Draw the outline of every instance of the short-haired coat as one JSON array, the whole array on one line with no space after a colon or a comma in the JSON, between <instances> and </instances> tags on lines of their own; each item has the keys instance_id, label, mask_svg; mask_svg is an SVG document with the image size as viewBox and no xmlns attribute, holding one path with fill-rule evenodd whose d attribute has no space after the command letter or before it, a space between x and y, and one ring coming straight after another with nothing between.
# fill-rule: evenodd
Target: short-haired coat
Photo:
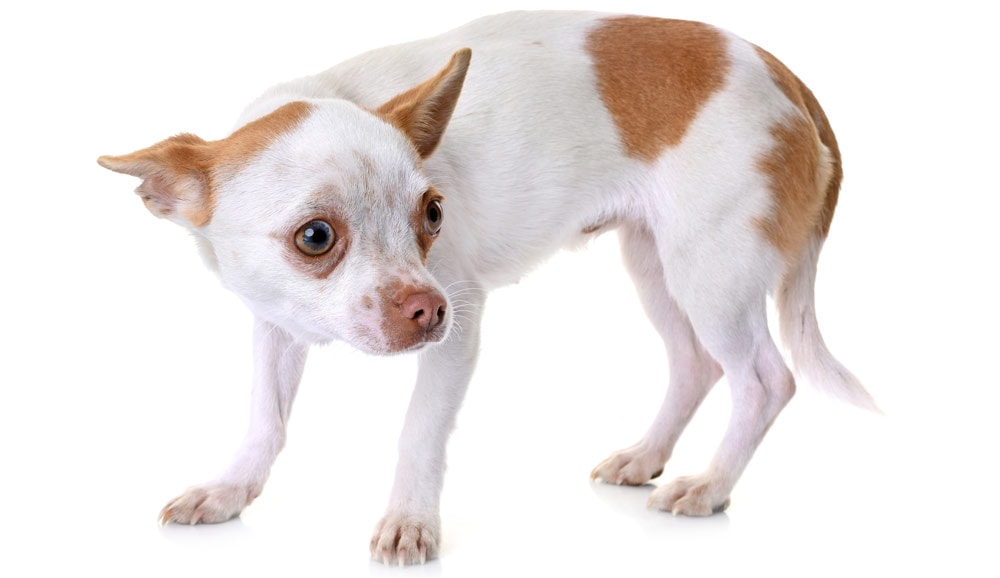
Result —
<instances>
[{"instance_id":1,"label":"short-haired coat","mask_svg":"<svg viewBox=\"0 0 1000 578\"><path fill-rule=\"evenodd\" d=\"M253 407L248 435L232 463L213 481L189 489L162 509L163 522L221 522L237 515L258 495L285 440L285 426L310 345L342 340L371 353L419 352L417 381L400 439L398 467L388 507L371 540L372 556L388 563L420 563L437 553L440 537L439 504L448 438L476 362L480 321L487 291L513 282L556 251L608 230L619 232L623 256L649 318L664 340L670 359L670 387L659 413L643 439L599 464L591 475L608 483L642 484L659 475L683 429L714 383L726 375L734 402L728 430L706 471L659 486L651 495L650 506L678 514L703 516L727 508L731 491L771 423L794 394L795 382L767 328L766 297L773 294L795 370L816 385L857 405L875 408L863 386L826 350L814 311L813 289L819 252L830 228L842 176L840 152L827 118L809 89L771 54L727 32L696 22L577 12L518 12L484 18L437 37L368 52L317 75L274 86L246 109L232 134L216 142L181 134L129 155L100 157L103 167L143 179L137 191L151 212L192 230L207 264L255 313Z\"/></svg>"}]
</instances>

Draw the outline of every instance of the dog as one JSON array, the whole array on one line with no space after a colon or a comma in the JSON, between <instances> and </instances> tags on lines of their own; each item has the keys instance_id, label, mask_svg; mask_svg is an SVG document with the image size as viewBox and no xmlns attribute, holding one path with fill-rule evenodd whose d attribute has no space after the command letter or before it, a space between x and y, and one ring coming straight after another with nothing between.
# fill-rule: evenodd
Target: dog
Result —
<instances>
[{"instance_id":1,"label":"dog","mask_svg":"<svg viewBox=\"0 0 1000 578\"><path fill-rule=\"evenodd\" d=\"M648 505L677 515L704 516L726 509L731 491L772 422L795 393L795 379L769 333L765 300L773 295L796 373L858 407L877 408L864 387L825 347L813 307L818 256L830 228L842 177L841 154L826 115L810 90L772 54L732 34L702 23L637 16L570 12L520 12L486 17L434 38L371 51L314 76L279 84L246 108L232 134L214 142L184 133L130 154L97 159L107 169L143 179L136 191L152 214L191 230L206 264L255 314L252 407L250 430L231 464L213 481L187 490L161 510L161 523L218 523L236 516L259 495L285 439L285 427L310 345L342 340L373 354L419 353L419 371L399 443L399 460L388 506L371 539L371 556L384 563L422 563L437 555L440 538L439 502L448 438L476 363L484 298L491 289L512 283L560 249L615 229L644 309L665 342L670 362L669 389L660 411L642 440L599 463L590 476L605 483L640 485L660 475L678 437L710 389L725 374L732 390L733 406L729 427L706 472L658 486Z\"/></svg>"}]
</instances>

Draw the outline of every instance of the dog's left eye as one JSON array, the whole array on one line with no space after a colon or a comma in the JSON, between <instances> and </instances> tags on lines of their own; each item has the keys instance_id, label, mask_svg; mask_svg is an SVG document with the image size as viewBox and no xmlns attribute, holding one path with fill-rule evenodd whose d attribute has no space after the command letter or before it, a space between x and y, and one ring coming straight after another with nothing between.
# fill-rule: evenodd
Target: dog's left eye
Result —
<instances>
[{"instance_id":1,"label":"dog's left eye","mask_svg":"<svg viewBox=\"0 0 1000 578\"><path fill-rule=\"evenodd\" d=\"M428 204L425 211L424 225L424 229L427 234L432 237L437 236L441 229L443 221L443 206L440 199L433 199Z\"/></svg>"},{"instance_id":2,"label":"dog's left eye","mask_svg":"<svg viewBox=\"0 0 1000 578\"><path fill-rule=\"evenodd\" d=\"M298 230L295 236L295 242L298 249L304 254L310 256L319 256L329 251L335 243L336 239L336 235L332 227L324 221L319 220L315 220L306 224Z\"/></svg>"}]
</instances>

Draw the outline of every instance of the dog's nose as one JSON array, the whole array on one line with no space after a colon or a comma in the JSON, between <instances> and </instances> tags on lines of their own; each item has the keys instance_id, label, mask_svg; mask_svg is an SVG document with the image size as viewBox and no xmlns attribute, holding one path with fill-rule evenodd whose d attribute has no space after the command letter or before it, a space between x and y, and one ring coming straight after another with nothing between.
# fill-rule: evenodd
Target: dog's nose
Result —
<instances>
[{"instance_id":1,"label":"dog's nose","mask_svg":"<svg viewBox=\"0 0 1000 578\"><path fill-rule=\"evenodd\" d=\"M426 331L430 331L440 325L444 319L446 303L444 298L436 292L426 292L414 293L407 296L400 305L401 311L405 318L413 320Z\"/></svg>"}]
</instances>

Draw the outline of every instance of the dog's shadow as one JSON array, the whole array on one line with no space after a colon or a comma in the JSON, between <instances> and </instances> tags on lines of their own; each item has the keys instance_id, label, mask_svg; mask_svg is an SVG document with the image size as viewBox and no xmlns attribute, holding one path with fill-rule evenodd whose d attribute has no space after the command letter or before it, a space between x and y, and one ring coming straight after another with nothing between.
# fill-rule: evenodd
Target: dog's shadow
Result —
<instances>
[{"instance_id":1,"label":"dog's shadow","mask_svg":"<svg viewBox=\"0 0 1000 578\"><path fill-rule=\"evenodd\" d=\"M185 524L169 523L159 527L160 534L166 541L182 547L195 546L206 543L228 543L237 537L244 539L253 537L253 530L238 516L232 519L222 523L189 525Z\"/></svg>"},{"instance_id":2,"label":"dog's shadow","mask_svg":"<svg viewBox=\"0 0 1000 578\"><path fill-rule=\"evenodd\" d=\"M688 536L713 535L726 532L729 526L729 518L725 512L718 513L705 517L674 516L670 513L648 508L646 504L652 491L658 487L650 482L639 486L621 486L592 482L591 487L593 492L598 499L617 514L638 524L643 532L652 536L674 536L681 534Z\"/></svg>"}]
</instances>

